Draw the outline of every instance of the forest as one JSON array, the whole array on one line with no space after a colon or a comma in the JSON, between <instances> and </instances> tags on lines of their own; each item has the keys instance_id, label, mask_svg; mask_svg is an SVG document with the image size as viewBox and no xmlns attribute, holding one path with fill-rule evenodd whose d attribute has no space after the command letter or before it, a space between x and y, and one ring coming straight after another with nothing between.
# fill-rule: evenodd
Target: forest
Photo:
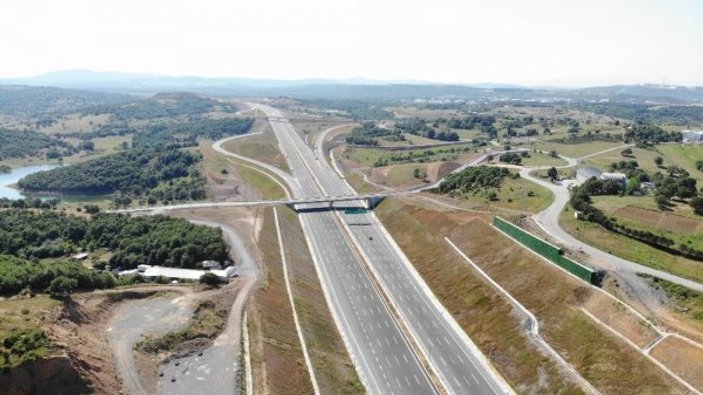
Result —
<instances>
[{"instance_id":1,"label":"forest","mask_svg":"<svg viewBox=\"0 0 703 395\"><path fill-rule=\"evenodd\" d=\"M50 210L35 211L11 209L0 212L0 253L12 255L25 259L34 260L49 258L63 258L79 250L92 251L101 248L109 250L111 254L108 262L112 268L131 269L140 264L148 264L175 267L194 268L198 262L209 259L224 261L228 259L228 250L220 229L190 223L186 220L161 216L130 217L125 215L100 213L90 217L80 217Z\"/></svg>"},{"instance_id":2,"label":"forest","mask_svg":"<svg viewBox=\"0 0 703 395\"><path fill-rule=\"evenodd\" d=\"M99 195L110 194L118 191L123 194L138 195L145 195L152 189L157 187L159 183L191 176L197 178L201 177L194 165L199 162L201 156L173 148L160 150L145 148L143 149L134 149L79 163L29 175L18 182L18 186L25 190L35 192L54 192Z\"/></svg>"},{"instance_id":3,"label":"forest","mask_svg":"<svg viewBox=\"0 0 703 395\"><path fill-rule=\"evenodd\" d=\"M62 140L55 137L29 130L18 130L4 129L0 128L0 160L12 158L38 157L45 156L49 159L56 159L62 156L68 156L78 151L78 149L70 144Z\"/></svg>"},{"instance_id":4,"label":"forest","mask_svg":"<svg viewBox=\"0 0 703 395\"><path fill-rule=\"evenodd\" d=\"M117 121L134 120L142 120L160 118L167 118L183 116L193 117L216 110L224 112L234 112L234 107L206 97L190 93L161 93L147 99L135 101L123 104L104 104L82 110L83 115L111 114L112 118Z\"/></svg>"}]
</instances>

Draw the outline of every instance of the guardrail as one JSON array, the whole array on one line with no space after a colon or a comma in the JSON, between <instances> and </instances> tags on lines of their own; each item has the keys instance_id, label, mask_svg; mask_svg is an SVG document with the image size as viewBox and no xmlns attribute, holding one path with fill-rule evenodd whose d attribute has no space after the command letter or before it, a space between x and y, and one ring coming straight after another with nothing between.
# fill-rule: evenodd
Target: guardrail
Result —
<instances>
[{"instance_id":1,"label":"guardrail","mask_svg":"<svg viewBox=\"0 0 703 395\"><path fill-rule=\"evenodd\" d=\"M563 250L546 241L531 234L511 223L506 221L495 215L493 222L494 227L502 231L523 245L544 258L577 277L593 285L600 286L604 272L596 271L568 258L563 255Z\"/></svg>"}]
</instances>

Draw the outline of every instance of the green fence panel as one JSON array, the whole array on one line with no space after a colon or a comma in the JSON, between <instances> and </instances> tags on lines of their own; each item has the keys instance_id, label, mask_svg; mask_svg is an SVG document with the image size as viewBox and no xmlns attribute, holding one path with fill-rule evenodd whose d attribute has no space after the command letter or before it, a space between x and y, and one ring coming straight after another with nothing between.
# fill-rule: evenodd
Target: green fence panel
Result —
<instances>
[{"instance_id":1,"label":"green fence panel","mask_svg":"<svg viewBox=\"0 0 703 395\"><path fill-rule=\"evenodd\" d=\"M569 272L589 283L596 285L597 279L594 271L570 259L563 256L563 251L551 244L541 239L536 237L516 226L496 216L495 215L493 223L494 226L509 235L528 248Z\"/></svg>"}]
</instances>

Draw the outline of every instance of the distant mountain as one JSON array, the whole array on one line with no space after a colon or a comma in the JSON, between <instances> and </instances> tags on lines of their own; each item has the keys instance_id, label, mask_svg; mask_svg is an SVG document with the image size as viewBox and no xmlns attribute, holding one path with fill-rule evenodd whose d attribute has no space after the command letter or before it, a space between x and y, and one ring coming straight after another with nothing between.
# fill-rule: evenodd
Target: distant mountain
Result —
<instances>
[{"instance_id":1,"label":"distant mountain","mask_svg":"<svg viewBox=\"0 0 703 395\"><path fill-rule=\"evenodd\" d=\"M595 87L581 89L576 92L591 97L606 98L617 101L639 100L662 101L699 102L703 101L703 87L692 87L665 85L617 85L613 86Z\"/></svg>"},{"instance_id":2,"label":"distant mountain","mask_svg":"<svg viewBox=\"0 0 703 395\"><path fill-rule=\"evenodd\" d=\"M175 77L152 74L139 74L115 72L98 72L87 70L67 70L26 78L0 80L0 84L48 86L96 91L150 94L173 91L245 97L262 96L284 96L308 99L328 99L347 100L351 99L398 100L449 98L472 100L596 101L612 101L632 103L697 104L703 103L703 87L691 87L647 85L632 85L593 87L580 89L532 88L500 83L462 84L442 84L424 81L395 81L366 79L361 77L337 80L323 79L280 80L274 79L230 78L209 78L193 76Z\"/></svg>"}]
</instances>

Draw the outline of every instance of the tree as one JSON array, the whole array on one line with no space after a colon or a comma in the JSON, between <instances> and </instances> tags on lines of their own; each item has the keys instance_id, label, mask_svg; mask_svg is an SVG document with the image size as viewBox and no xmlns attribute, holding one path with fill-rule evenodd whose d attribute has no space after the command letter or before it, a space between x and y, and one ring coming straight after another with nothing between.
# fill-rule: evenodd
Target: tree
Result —
<instances>
[{"instance_id":1,"label":"tree","mask_svg":"<svg viewBox=\"0 0 703 395\"><path fill-rule=\"evenodd\" d=\"M87 151L93 151L95 147L95 145L93 141L89 140L83 140L81 144L81 149Z\"/></svg>"},{"instance_id":2,"label":"tree","mask_svg":"<svg viewBox=\"0 0 703 395\"><path fill-rule=\"evenodd\" d=\"M621 151L621 155L625 157L629 157L632 156L633 152L631 148L627 148Z\"/></svg>"},{"instance_id":3,"label":"tree","mask_svg":"<svg viewBox=\"0 0 703 395\"><path fill-rule=\"evenodd\" d=\"M654 158L654 161L657 166L660 167L663 165L663 158L660 156L658 156Z\"/></svg>"},{"instance_id":4,"label":"tree","mask_svg":"<svg viewBox=\"0 0 703 395\"><path fill-rule=\"evenodd\" d=\"M100 207L96 205L89 204L84 206L86 213L91 214L96 214L100 212Z\"/></svg>"},{"instance_id":5,"label":"tree","mask_svg":"<svg viewBox=\"0 0 703 395\"><path fill-rule=\"evenodd\" d=\"M556 168L554 167L552 167L548 169L547 174L550 180L554 181L554 180L558 179L558 172Z\"/></svg>"},{"instance_id":6,"label":"tree","mask_svg":"<svg viewBox=\"0 0 703 395\"><path fill-rule=\"evenodd\" d=\"M691 199L689 203L693 210L695 214L703 216L703 197L700 196L696 196Z\"/></svg>"},{"instance_id":7,"label":"tree","mask_svg":"<svg viewBox=\"0 0 703 395\"><path fill-rule=\"evenodd\" d=\"M656 194L655 196L655 200L659 209L661 210L665 210L669 205L669 198L664 194Z\"/></svg>"},{"instance_id":8,"label":"tree","mask_svg":"<svg viewBox=\"0 0 703 395\"><path fill-rule=\"evenodd\" d=\"M52 297L57 298L64 298L68 297L73 290L78 287L78 282L76 279L70 278L64 276L60 276L55 278L51 281L47 291Z\"/></svg>"},{"instance_id":9,"label":"tree","mask_svg":"<svg viewBox=\"0 0 703 395\"><path fill-rule=\"evenodd\" d=\"M200 284L202 284L212 288L213 287L218 287L222 282L222 280L218 276L211 272L207 272L201 276L199 280Z\"/></svg>"}]
</instances>

